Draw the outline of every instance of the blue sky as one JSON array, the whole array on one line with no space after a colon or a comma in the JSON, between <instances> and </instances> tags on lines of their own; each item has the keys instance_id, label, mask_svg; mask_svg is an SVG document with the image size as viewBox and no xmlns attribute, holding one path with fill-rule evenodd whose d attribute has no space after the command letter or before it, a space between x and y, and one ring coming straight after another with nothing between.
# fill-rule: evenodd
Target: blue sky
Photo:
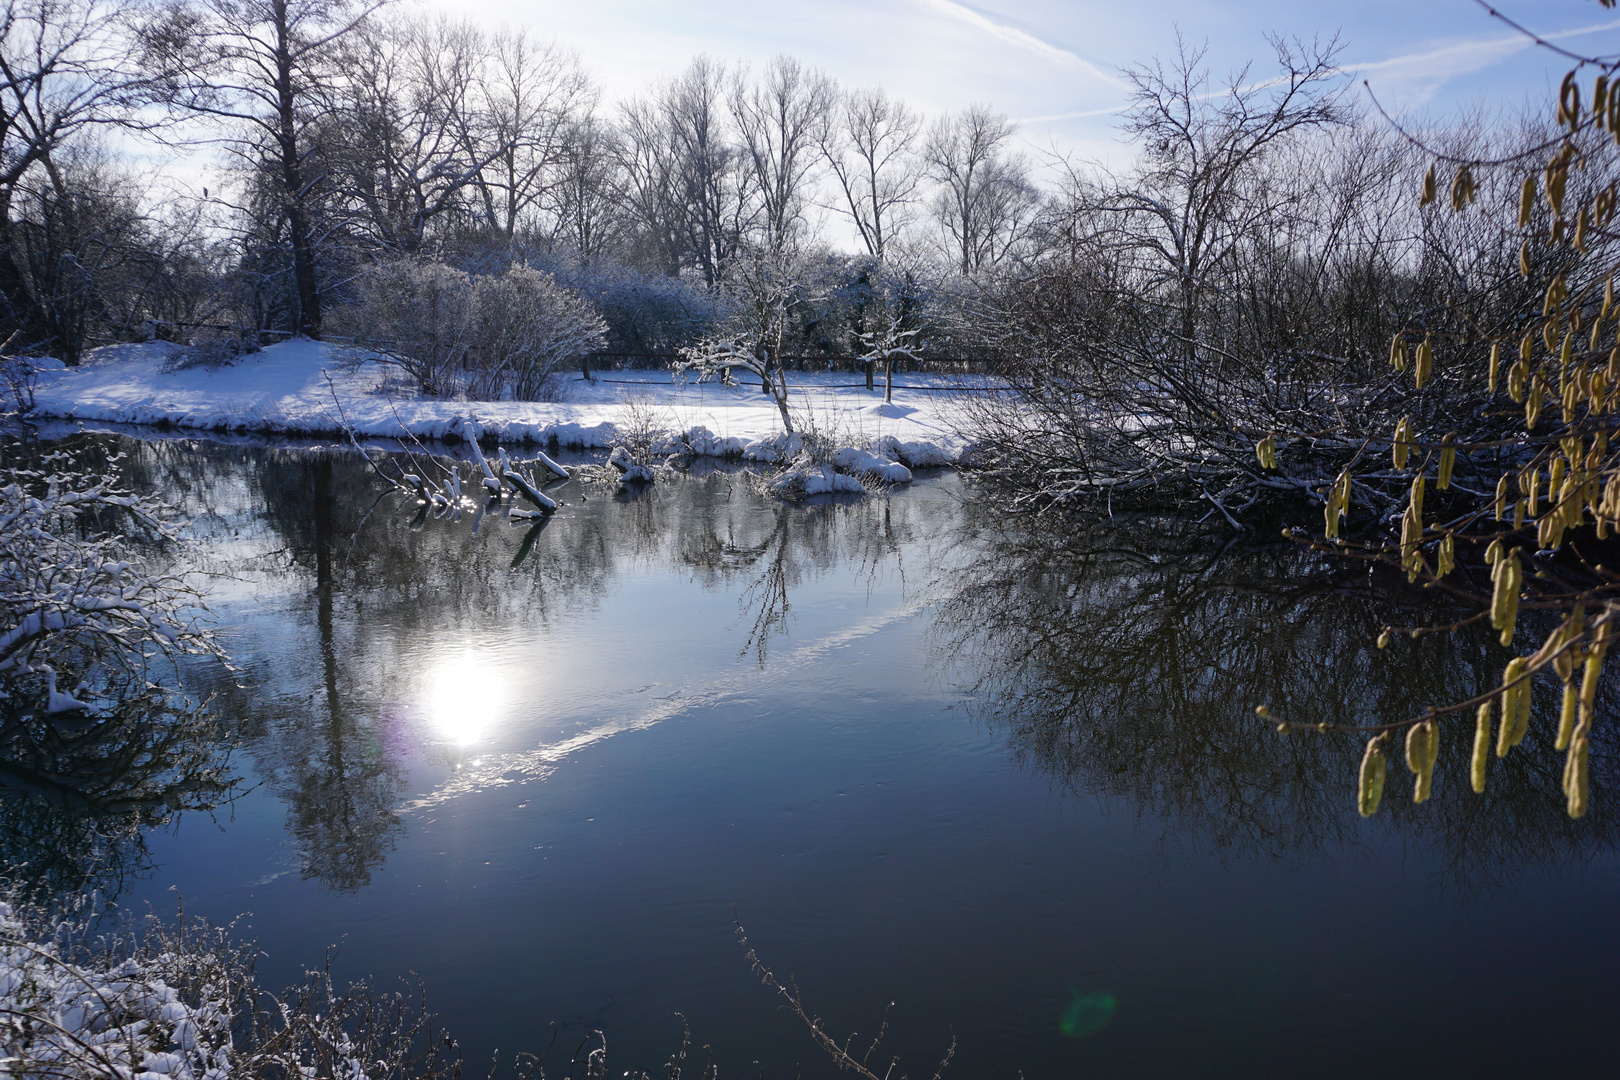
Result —
<instances>
[{"instance_id":1,"label":"blue sky","mask_svg":"<svg viewBox=\"0 0 1620 1080\"><path fill-rule=\"evenodd\" d=\"M485 23L522 24L575 50L612 99L635 92L651 78L676 72L698 51L729 61L760 62L785 51L847 83L879 83L930 114L984 101L1020 120L1030 146L1117 161L1125 152L1111 132L1125 95L1117 69L1172 52L1176 30L1195 43L1208 42L1208 65L1219 78L1254 60L1256 76L1269 73L1266 32L1326 38L1338 33L1345 44L1342 61L1392 109L1442 114L1480 102L1509 106L1546 95L1570 64L1530 46L1471 0L1292 0L1106 0L673 0L419 0L425 7ZM1496 0L1506 13L1572 51L1620 53L1620 11L1603 9L1595 0Z\"/></svg>"}]
</instances>

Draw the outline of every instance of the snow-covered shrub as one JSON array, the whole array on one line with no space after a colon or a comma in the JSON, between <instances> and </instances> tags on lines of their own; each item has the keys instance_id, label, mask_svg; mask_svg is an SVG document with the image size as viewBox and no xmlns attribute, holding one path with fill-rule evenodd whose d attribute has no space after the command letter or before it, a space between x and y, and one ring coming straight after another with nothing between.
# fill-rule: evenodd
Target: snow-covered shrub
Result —
<instances>
[{"instance_id":1,"label":"snow-covered shrub","mask_svg":"<svg viewBox=\"0 0 1620 1080\"><path fill-rule=\"evenodd\" d=\"M444 396L464 395L482 399L543 400L556 392L554 375L583 355L602 348L606 326L589 303L548 275L516 263L503 274L473 276L440 263L419 264L400 261L380 265L365 272L359 286L360 302L345 316L360 345L377 350L409 373L425 394Z\"/></svg>"},{"instance_id":2,"label":"snow-covered shrub","mask_svg":"<svg viewBox=\"0 0 1620 1080\"><path fill-rule=\"evenodd\" d=\"M605 265L583 271L558 267L558 276L592 303L606 322L608 347L619 352L634 354L669 354L693 344L718 329L727 313L726 299L698 283L660 273L647 274L619 266Z\"/></svg>"},{"instance_id":3,"label":"snow-covered shrub","mask_svg":"<svg viewBox=\"0 0 1620 1080\"><path fill-rule=\"evenodd\" d=\"M267 994L255 983L253 946L233 942L227 931L196 921L166 924L152 918L142 933L128 926L106 937L91 933L98 913L88 902L57 916L48 916L12 901L0 901L0 1055L6 1075L117 1080L220 1080L303 1077L349 1080L397 1080L457 1075L460 1062L448 1038L430 1039L429 1017L402 996L378 994L361 984L339 993L326 971L311 971L301 984L280 995Z\"/></svg>"},{"instance_id":4,"label":"snow-covered shrub","mask_svg":"<svg viewBox=\"0 0 1620 1080\"><path fill-rule=\"evenodd\" d=\"M474 278L475 318L472 337L476 347L471 360L470 396L496 399L508 396L520 400L545 400L555 395L554 375L583 355L603 348L606 325L589 303L544 273L516 264L503 275Z\"/></svg>"}]
</instances>

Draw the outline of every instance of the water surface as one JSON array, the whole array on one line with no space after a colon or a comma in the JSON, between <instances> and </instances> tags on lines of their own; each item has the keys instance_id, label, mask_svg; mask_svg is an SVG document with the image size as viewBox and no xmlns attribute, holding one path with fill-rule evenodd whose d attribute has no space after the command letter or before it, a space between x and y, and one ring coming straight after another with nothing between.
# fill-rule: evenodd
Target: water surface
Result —
<instances>
[{"instance_id":1,"label":"water surface","mask_svg":"<svg viewBox=\"0 0 1620 1080\"><path fill-rule=\"evenodd\" d=\"M1556 797L1562 760L1534 733L1477 798L1464 782L1468 732L1447 731L1433 802L1413 808L1405 770L1393 762L1385 812L1364 822L1353 808L1356 745L1329 736L1279 736L1251 713L1258 702L1296 720L1391 718L1473 692L1507 654L1478 633L1371 647L1379 625L1431 619L1422 599L1288 549L1221 548L1182 522L1117 520L1041 536L1005 530L954 475L931 477L882 497L792 507L757 495L737 472L705 468L636 493L563 487L564 510L538 530L492 513L437 520L383 487L354 451L102 438L131 453L130 472L194 514L221 632L241 667L240 686L204 668L189 673L227 723L247 792L213 816L188 812L98 879L128 904L173 905L222 921L247 912L269 983L288 982L336 943L340 977L420 978L433 1008L472 1058L545 1047L557 1022L565 1056L591 1028L605 1031L613 1068L660 1067L688 1024L727 1074L831 1076L835 1070L744 963L735 924L837 1035L872 1032L893 1000L886 1050L924 1077L955 1037L955 1076L1518 1076L1613 1067L1616 869L1611 757L1593 760L1593 813L1571 824Z\"/></svg>"}]
</instances>

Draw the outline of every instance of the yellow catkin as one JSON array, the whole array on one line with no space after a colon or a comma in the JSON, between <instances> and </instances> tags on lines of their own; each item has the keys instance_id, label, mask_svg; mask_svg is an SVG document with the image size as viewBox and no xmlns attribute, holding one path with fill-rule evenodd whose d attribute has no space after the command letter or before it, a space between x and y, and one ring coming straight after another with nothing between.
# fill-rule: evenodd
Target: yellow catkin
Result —
<instances>
[{"instance_id":1,"label":"yellow catkin","mask_svg":"<svg viewBox=\"0 0 1620 1080\"><path fill-rule=\"evenodd\" d=\"M1521 229L1530 223L1536 195L1536 183L1533 175L1527 175L1521 186L1521 195L1518 224Z\"/></svg>"},{"instance_id":2,"label":"yellow catkin","mask_svg":"<svg viewBox=\"0 0 1620 1080\"><path fill-rule=\"evenodd\" d=\"M1417 388L1422 388L1428 380L1432 367L1433 354L1430 339L1426 337L1415 350L1414 375L1414 381Z\"/></svg>"},{"instance_id":3,"label":"yellow catkin","mask_svg":"<svg viewBox=\"0 0 1620 1080\"><path fill-rule=\"evenodd\" d=\"M1459 212L1466 208L1475 198L1476 187L1469 166L1465 164L1458 169L1451 186L1450 193L1451 202L1454 212Z\"/></svg>"},{"instance_id":4,"label":"yellow catkin","mask_svg":"<svg viewBox=\"0 0 1620 1080\"><path fill-rule=\"evenodd\" d=\"M1539 513L1539 501L1540 479L1539 468L1530 470L1528 476L1527 483L1521 484L1521 489L1528 496L1528 512L1531 517L1536 517Z\"/></svg>"},{"instance_id":5,"label":"yellow catkin","mask_svg":"<svg viewBox=\"0 0 1620 1080\"><path fill-rule=\"evenodd\" d=\"M1581 118L1581 108L1579 87L1576 81L1576 71L1572 70L1564 78L1559 89L1556 122L1561 125L1567 125L1573 131L1578 129Z\"/></svg>"},{"instance_id":6,"label":"yellow catkin","mask_svg":"<svg viewBox=\"0 0 1620 1080\"><path fill-rule=\"evenodd\" d=\"M1521 245L1519 253L1519 264L1522 278L1527 279L1531 276L1532 270L1529 257L1529 250L1528 239L1521 240Z\"/></svg>"},{"instance_id":7,"label":"yellow catkin","mask_svg":"<svg viewBox=\"0 0 1620 1080\"><path fill-rule=\"evenodd\" d=\"M1494 586L1491 608L1492 627L1500 632L1502 645L1506 646L1511 643L1515 627L1519 600L1519 593L1522 588L1522 569L1516 550L1499 560L1493 572Z\"/></svg>"},{"instance_id":8,"label":"yellow catkin","mask_svg":"<svg viewBox=\"0 0 1620 1080\"><path fill-rule=\"evenodd\" d=\"M1578 212L1577 221L1572 240L1573 246L1583 254L1587 251L1586 238L1588 215L1586 207L1582 207Z\"/></svg>"},{"instance_id":9,"label":"yellow catkin","mask_svg":"<svg viewBox=\"0 0 1620 1080\"><path fill-rule=\"evenodd\" d=\"M1505 757L1514 742L1512 736L1517 716L1519 699L1526 683L1518 683L1526 668L1525 658L1517 657L1510 661L1504 670L1501 703L1501 716L1496 744L1496 757Z\"/></svg>"},{"instance_id":10,"label":"yellow catkin","mask_svg":"<svg viewBox=\"0 0 1620 1080\"><path fill-rule=\"evenodd\" d=\"M1601 636L1607 627L1600 629L1600 636L1597 645L1588 651L1585 662L1579 697L1579 703L1584 710L1594 708L1605 651L1606 639Z\"/></svg>"},{"instance_id":11,"label":"yellow catkin","mask_svg":"<svg viewBox=\"0 0 1620 1080\"><path fill-rule=\"evenodd\" d=\"M1533 383L1527 396L1526 405L1526 427L1532 431L1535 427L1543 406L1544 390L1544 382L1538 377Z\"/></svg>"},{"instance_id":12,"label":"yellow catkin","mask_svg":"<svg viewBox=\"0 0 1620 1080\"><path fill-rule=\"evenodd\" d=\"M1407 356L1403 333L1396 333L1392 339L1390 353L1390 364L1396 371L1405 371L1407 366Z\"/></svg>"},{"instance_id":13,"label":"yellow catkin","mask_svg":"<svg viewBox=\"0 0 1620 1080\"><path fill-rule=\"evenodd\" d=\"M1443 577L1455 570L1455 537L1449 533L1441 542L1438 548L1435 573L1437 577Z\"/></svg>"},{"instance_id":14,"label":"yellow catkin","mask_svg":"<svg viewBox=\"0 0 1620 1080\"><path fill-rule=\"evenodd\" d=\"M1510 366L1508 373L1508 393L1511 399L1517 404L1521 404L1525 401L1526 388L1529 377L1529 370L1528 361L1521 360Z\"/></svg>"},{"instance_id":15,"label":"yellow catkin","mask_svg":"<svg viewBox=\"0 0 1620 1080\"><path fill-rule=\"evenodd\" d=\"M1495 492L1494 515L1496 521L1502 521L1505 515L1508 497L1508 476L1504 473L1499 479Z\"/></svg>"},{"instance_id":16,"label":"yellow catkin","mask_svg":"<svg viewBox=\"0 0 1620 1080\"><path fill-rule=\"evenodd\" d=\"M1555 320L1549 319L1543 324L1542 335L1542 342L1548 353L1555 351L1557 344L1557 328Z\"/></svg>"},{"instance_id":17,"label":"yellow catkin","mask_svg":"<svg viewBox=\"0 0 1620 1080\"><path fill-rule=\"evenodd\" d=\"M1560 721L1555 743L1555 750L1567 750L1575 728L1578 714L1579 695L1576 686L1573 682L1564 682Z\"/></svg>"},{"instance_id":18,"label":"yellow catkin","mask_svg":"<svg viewBox=\"0 0 1620 1080\"><path fill-rule=\"evenodd\" d=\"M1561 486L1558 498L1558 505L1561 522L1565 529L1574 529L1579 527L1581 523L1582 507L1579 492L1579 484L1574 476L1569 476Z\"/></svg>"},{"instance_id":19,"label":"yellow catkin","mask_svg":"<svg viewBox=\"0 0 1620 1080\"><path fill-rule=\"evenodd\" d=\"M1427 720L1413 726L1408 732L1406 743L1406 758L1408 767L1415 775L1413 802L1421 803L1426 800L1431 792L1433 770L1438 754L1438 728L1434 720Z\"/></svg>"},{"instance_id":20,"label":"yellow catkin","mask_svg":"<svg viewBox=\"0 0 1620 1080\"><path fill-rule=\"evenodd\" d=\"M1421 526L1423 516L1426 484L1424 473L1420 472L1413 478L1409 496L1410 504L1414 516Z\"/></svg>"},{"instance_id":21,"label":"yellow catkin","mask_svg":"<svg viewBox=\"0 0 1620 1080\"><path fill-rule=\"evenodd\" d=\"M1492 702L1486 701L1479 706L1476 718L1476 729L1471 760L1471 787L1477 793L1483 793L1485 789L1490 752L1492 713Z\"/></svg>"},{"instance_id":22,"label":"yellow catkin","mask_svg":"<svg viewBox=\"0 0 1620 1080\"><path fill-rule=\"evenodd\" d=\"M1405 469L1411 447L1411 415L1404 417L1397 423L1392 442L1392 461L1394 468L1398 471Z\"/></svg>"},{"instance_id":23,"label":"yellow catkin","mask_svg":"<svg viewBox=\"0 0 1620 1080\"><path fill-rule=\"evenodd\" d=\"M1587 810L1589 791L1589 739L1583 736L1574 740L1570 748L1566 776L1567 813L1570 817L1576 819L1583 817Z\"/></svg>"},{"instance_id":24,"label":"yellow catkin","mask_svg":"<svg viewBox=\"0 0 1620 1080\"><path fill-rule=\"evenodd\" d=\"M1426 173L1421 186L1420 197L1420 207L1425 206L1435 201L1437 190L1435 167L1431 164Z\"/></svg>"},{"instance_id":25,"label":"yellow catkin","mask_svg":"<svg viewBox=\"0 0 1620 1080\"><path fill-rule=\"evenodd\" d=\"M1515 505L1513 520L1512 525L1515 530L1522 528L1524 523L1525 518L1528 505L1528 499L1520 499Z\"/></svg>"},{"instance_id":26,"label":"yellow catkin","mask_svg":"<svg viewBox=\"0 0 1620 1080\"><path fill-rule=\"evenodd\" d=\"M1498 373L1500 361L1500 342L1493 343L1489 357L1488 376L1488 392L1493 395L1497 392L1498 384Z\"/></svg>"},{"instance_id":27,"label":"yellow catkin","mask_svg":"<svg viewBox=\"0 0 1620 1080\"><path fill-rule=\"evenodd\" d=\"M1437 476L1437 489L1442 490L1449 489L1455 465L1456 454L1455 443L1455 433L1449 433L1442 440L1442 448Z\"/></svg>"},{"instance_id":28,"label":"yellow catkin","mask_svg":"<svg viewBox=\"0 0 1620 1080\"><path fill-rule=\"evenodd\" d=\"M1527 678L1520 686L1516 699L1517 709L1513 719L1512 732L1510 746L1517 746L1527 734L1532 708L1533 688L1532 680Z\"/></svg>"},{"instance_id":29,"label":"yellow catkin","mask_svg":"<svg viewBox=\"0 0 1620 1080\"><path fill-rule=\"evenodd\" d=\"M1362 817L1370 817L1377 811L1383 791L1387 768L1387 762L1380 746L1382 735L1369 740L1358 774L1358 809Z\"/></svg>"}]
</instances>

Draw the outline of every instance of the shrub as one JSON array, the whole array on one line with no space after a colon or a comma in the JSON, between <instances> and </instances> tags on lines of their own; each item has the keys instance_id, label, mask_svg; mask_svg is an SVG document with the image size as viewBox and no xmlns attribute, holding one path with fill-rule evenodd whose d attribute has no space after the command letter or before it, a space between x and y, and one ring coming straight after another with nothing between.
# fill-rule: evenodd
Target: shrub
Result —
<instances>
[{"instance_id":1,"label":"shrub","mask_svg":"<svg viewBox=\"0 0 1620 1080\"><path fill-rule=\"evenodd\" d=\"M539 271L516 263L503 274L472 276L440 263L391 262L370 269L360 281L360 301L347 315L357 332L356 343L379 352L409 373L424 394L495 399L543 400L555 393L555 375L563 366L602 346L605 325L588 302Z\"/></svg>"}]
</instances>

